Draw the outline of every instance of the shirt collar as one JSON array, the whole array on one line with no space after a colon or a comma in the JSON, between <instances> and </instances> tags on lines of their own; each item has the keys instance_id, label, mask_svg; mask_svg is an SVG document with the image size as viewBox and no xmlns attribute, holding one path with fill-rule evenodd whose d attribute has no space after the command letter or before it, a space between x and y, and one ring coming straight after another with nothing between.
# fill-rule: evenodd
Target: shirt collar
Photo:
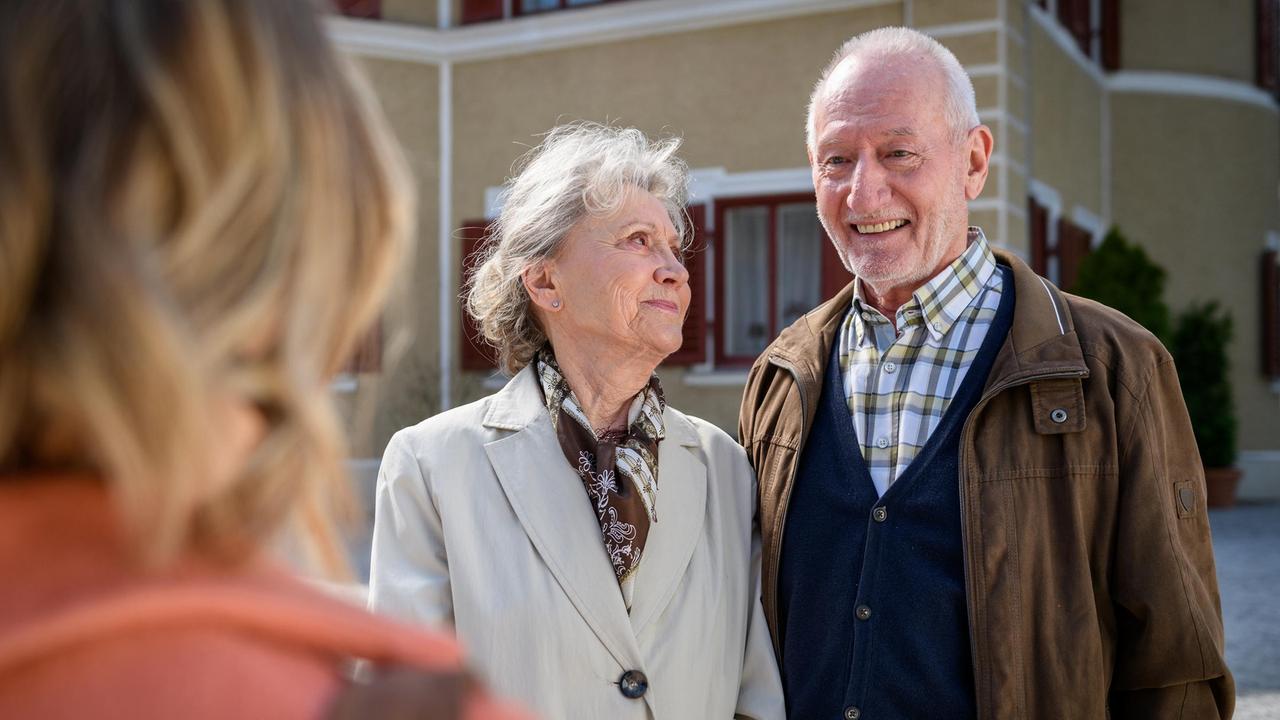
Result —
<instances>
[{"instance_id":1,"label":"shirt collar","mask_svg":"<svg viewBox=\"0 0 1280 720\"><path fill-rule=\"evenodd\" d=\"M982 230L975 226L970 226L967 235L968 244L962 255L916 290L909 301L897 310L897 327L922 320L933 341L940 341L950 330L965 308L971 304L996 271L996 261ZM885 323L889 321L865 300L861 280L855 277L853 301L853 319L856 346L862 346L870 322Z\"/></svg>"}]
</instances>

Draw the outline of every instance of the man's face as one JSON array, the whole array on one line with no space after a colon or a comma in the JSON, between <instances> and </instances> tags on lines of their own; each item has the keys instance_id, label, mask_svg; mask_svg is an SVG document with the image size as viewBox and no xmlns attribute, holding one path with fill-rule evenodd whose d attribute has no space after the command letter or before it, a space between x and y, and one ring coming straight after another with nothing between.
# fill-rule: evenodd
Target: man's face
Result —
<instances>
[{"instance_id":1,"label":"man's face","mask_svg":"<svg viewBox=\"0 0 1280 720\"><path fill-rule=\"evenodd\" d=\"M846 267L882 297L894 293L907 296L963 252L967 235L967 200L976 198L984 185L991 148L990 131L981 126L959 141L945 118L945 81L942 73L930 58L900 57L848 59L832 73L814 111L814 144L809 153L819 217Z\"/></svg>"}]
</instances>

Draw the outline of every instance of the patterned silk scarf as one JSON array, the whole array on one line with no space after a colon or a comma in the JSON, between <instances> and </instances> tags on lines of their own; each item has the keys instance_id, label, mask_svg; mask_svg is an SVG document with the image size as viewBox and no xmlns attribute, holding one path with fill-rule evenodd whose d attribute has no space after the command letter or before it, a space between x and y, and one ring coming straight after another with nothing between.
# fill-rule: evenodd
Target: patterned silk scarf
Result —
<instances>
[{"instance_id":1,"label":"patterned silk scarf","mask_svg":"<svg viewBox=\"0 0 1280 720\"><path fill-rule=\"evenodd\" d=\"M625 432L606 433L597 436L548 347L537 355L536 366L547 407L561 447L568 461L583 481L601 530L604 544L620 585L627 581L638 568L651 523L657 523L655 508L659 442L665 437L663 418L665 400L656 373L638 396L641 411Z\"/></svg>"}]
</instances>

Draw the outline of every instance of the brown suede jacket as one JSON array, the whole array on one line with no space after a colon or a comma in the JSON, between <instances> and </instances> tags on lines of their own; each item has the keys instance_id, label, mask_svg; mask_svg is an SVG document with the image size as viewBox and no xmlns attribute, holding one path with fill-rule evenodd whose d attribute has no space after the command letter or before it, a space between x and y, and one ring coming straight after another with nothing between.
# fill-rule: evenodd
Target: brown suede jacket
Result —
<instances>
[{"instance_id":1,"label":"brown suede jacket","mask_svg":"<svg viewBox=\"0 0 1280 720\"><path fill-rule=\"evenodd\" d=\"M981 399L962 428L959 486L969 618L979 718L1228 718L1234 708L1234 683L1224 661L1224 641L1201 464L1171 357L1152 335L1117 311L1058 290L1013 256L997 251L998 262L1014 269L1015 308L1011 331L998 353ZM799 320L776 339L751 368L740 415L740 438L758 474L763 545L763 602L777 651L777 580L788 503L804 443L813 422L827 358L852 298L852 286Z\"/></svg>"}]
</instances>

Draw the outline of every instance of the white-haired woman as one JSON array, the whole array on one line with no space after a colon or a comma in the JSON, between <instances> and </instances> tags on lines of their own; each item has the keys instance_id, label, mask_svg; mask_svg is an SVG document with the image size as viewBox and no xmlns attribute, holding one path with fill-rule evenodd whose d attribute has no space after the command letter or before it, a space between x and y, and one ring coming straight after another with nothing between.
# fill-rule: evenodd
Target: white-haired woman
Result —
<instances>
[{"instance_id":1,"label":"white-haired woman","mask_svg":"<svg viewBox=\"0 0 1280 720\"><path fill-rule=\"evenodd\" d=\"M513 379L497 394L426 420L391 439L379 474L370 592L373 608L423 622L451 625L486 681L551 718L782 718L781 686L759 600L759 542L753 528L755 481L742 449L720 429L667 406L654 368L680 345L690 291L684 264L687 170L674 154L679 141L649 142L639 131L583 123L555 128L509 183L485 258L472 273L466 304Z\"/></svg>"}]
</instances>

